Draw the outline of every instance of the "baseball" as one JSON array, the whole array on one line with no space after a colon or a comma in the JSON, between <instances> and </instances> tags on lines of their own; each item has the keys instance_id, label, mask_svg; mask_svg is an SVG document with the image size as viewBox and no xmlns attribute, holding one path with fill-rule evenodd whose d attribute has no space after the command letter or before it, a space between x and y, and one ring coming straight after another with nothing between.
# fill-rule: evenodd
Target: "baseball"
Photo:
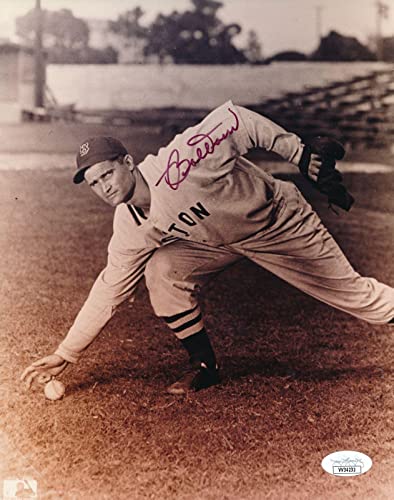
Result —
<instances>
[{"instance_id":1,"label":"baseball","mask_svg":"<svg viewBox=\"0 0 394 500\"><path fill-rule=\"evenodd\" d=\"M50 400L57 400L61 399L64 395L65 391L65 386L62 382L55 379L54 379L50 381L45 385L44 391L46 398Z\"/></svg>"}]
</instances>

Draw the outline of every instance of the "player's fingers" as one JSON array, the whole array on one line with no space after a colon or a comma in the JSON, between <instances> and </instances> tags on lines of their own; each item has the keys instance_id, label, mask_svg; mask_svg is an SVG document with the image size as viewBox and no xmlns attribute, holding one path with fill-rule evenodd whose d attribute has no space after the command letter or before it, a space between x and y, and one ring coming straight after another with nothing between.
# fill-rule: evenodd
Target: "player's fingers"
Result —
<instances>
[{"instance_id":1,"label":"player's fingers","mask_svg":"<svg viewBox=\"0 0 394 500\"><path fill-rule=\"evenodd\" d=\"M310 168L312 167L316 167L321 168L321 167L323 163L321 160L316 159L312 161L311 161L309 166Z\"/></svg>"},{"instance_id":2,"label":"player's fingers","mask_svg":"<svg viewBox=\"0 0 394 500\"><path fill-rule=\"evenodd\" d=\"M44 366L48 365L48 359L46 358L42 358L32 363L31 366L36 367Z\"/></svg>"},{"instance_id":3,"label":"player's fingers","mask_svg":"<svg viewBox=\"0 0 394 500\"><path fill-rule=\"evenodd\" d=\"M68 366L68 362L66 361L65 361L59 366L58 366L51 368L47 370L51 375L56 376L63 372L66 367Z\"/></svg>"},{"instance_id":4,"label":"player's fingers","mask_svg":"<svg viewBox=\"0 0 394 500\"><path fill-rule=\"evenodd\" d=\"M21 382L22 381L31 373L35 371L41 371L45 369L46 367L46 363L41 363L41 359L40 362L35 362L33 363L25 369L20 378Z\"/></svg>"},{"instance_id":5,"label":"player's fingers","mask_svg":"<svg viewBox=\"0 0 394 500\"><path fill-rule=\"evenodd\" d=\"M44 384L50 381L53 377L50 373L39 373L37 377L37 382L41 384Z\"/></svg>"},{"instance_id":6,"label":"player's fingers","mask_svg":"<svg viewBox=\"0 0 394 500\"><path fill-rule=\"evenodd\" d=\"M310 165L308 170L308 174L309 178L313 180L313 181L317 181L318 175L320 170L320 166L314 165Z\"/></svg>"},{"instance_id":7,"label":"player's fingers","mask_svg":"<svg viewBox=\"0 0 394 500\"><path fill-rule=\"evenodd\" d=\"M33 371L26 377L25 381L27 389L30 389L31 385L35 378L39 375L38 372L34 371Z\"/></svg>"},{"instance_id":8,"label":"player's fingers","mask_svg":"<svg viewBox=\"0 0 394 500\"><path fill-rule=\"evenodd\" d=\"M315 161L322 162L322 157L320 155L312 153L311 156L311 161L313 162Z\"/></svg>"},{"instance_id":9,"label":"player's fingers","mask_svg":"<svg viewBox=\"0 0 394 500\"><path fill-rule=\"evenodd\" d=\"M312 164L311 166L310 164L309 172L312 174L317 174L320 170L320 165L316 165Z\"/></svg>"},{"instance_id":10,"label":"player's fingers","mask_svg":"<svg viewBox=\"0 0 394 500\"><path fill-rule=\"evenodd\" d=\"M34 371L35 371L35 368L31 365L25 369L20 377L20 380L23 381L25 380L28 375Z\"/></svg>"}]
</instances>

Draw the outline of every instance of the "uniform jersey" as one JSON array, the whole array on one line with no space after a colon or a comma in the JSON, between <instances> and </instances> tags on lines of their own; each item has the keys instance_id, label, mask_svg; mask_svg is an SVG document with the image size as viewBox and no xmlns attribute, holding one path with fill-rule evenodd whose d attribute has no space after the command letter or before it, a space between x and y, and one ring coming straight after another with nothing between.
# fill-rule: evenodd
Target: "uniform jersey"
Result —
<instances>
[{"instance_id":1,"label":"uniform jersey","mask_svg":"<svg viewBox=\"0 0 394 500\"><path fill-rule=\"evenodd\" d=\"M213 111L200 123L176 136L170 144L160 149L157 155L148 155L138 167L150 190L151 202L149 213L144 213L140 208L127 204L120 204L115 211L112 237L109 245L107 266L100 274L68 334L55 352L70 362L76 362L79 356L98 334L113 314L116 307L127 298L132 298L137 285L143 275L146 264L158 247L182 239L218 246L243 240L273 224L278 206L278 182L261 168L243 157L250 149L258 147L278 154L287 161L298 164L303 147L299 138L258 114L236 105L229 101Z\"/></svg>"}]
</instances>

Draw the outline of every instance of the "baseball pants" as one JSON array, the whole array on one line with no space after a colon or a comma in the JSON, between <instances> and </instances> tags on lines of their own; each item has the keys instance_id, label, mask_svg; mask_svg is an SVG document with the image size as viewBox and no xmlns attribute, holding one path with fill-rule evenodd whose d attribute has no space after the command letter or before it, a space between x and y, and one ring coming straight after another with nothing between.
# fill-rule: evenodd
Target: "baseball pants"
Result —
<instances>
[{"instance_id":1,"label":"baseball pants","mask_svg":"<svg viewBox=\"0 0 394 500\"><path fill-rule=\"evenodd\" d=\"M228 266L244 258L248 259L313 297L329 305L373 324L386 324L394 318L394 289L372 278L360 276L352 267L338 245L294 184L279 180L279 189L277 196L278 204L276 220L271 226L238 242L215 247L184 240L160 248L150 261L146 269L145 276L153 308L157 315L163 317L178 338L183 339L203 329L203 322L198 303L198 292L210 279Z\"/></svg>"}]
</instances>

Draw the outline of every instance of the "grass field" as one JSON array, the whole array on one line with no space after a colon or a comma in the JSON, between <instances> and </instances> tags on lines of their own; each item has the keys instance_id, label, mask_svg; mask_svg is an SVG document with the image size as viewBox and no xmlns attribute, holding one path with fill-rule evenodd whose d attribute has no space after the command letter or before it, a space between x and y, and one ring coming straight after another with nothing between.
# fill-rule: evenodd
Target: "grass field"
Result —
<instances>
[{"instance_id":1,"label":"grass field","mask_svg":"<svg viewBox=\"0 0 394 500\"><path fill-rule=\"evenodd\" d=\"M201 298L206 321L223 368L223 385L179 399L167 395L164 389L186 369L187 361L177 342L152 312L145 288L141 287L134 305L125 303L78 365L69 367L60 378L67 384L67 396L59 402L46 402L41 385L27 393L18 378L25 367L38 357L53 351L66 333L105 260L107 242L111 232L111 211L84 188L71 185L69 172L62 170L52 172L2 172L0 187L0 268L1 388L0 479L21 477L37 479L41 498L90 499L186 499L194 500L245 499L388 499L394 496L394 473L393 335L388 328L371 326L319 303L245 261L237 264L209 285ZM394 239L393 175L348 175L346 180L359 202L351 212L337 217L313 194L310 198L358 271L394 285L394 263L391 251ZM368 473L351 479L329 476L319 465L323 457L334 450L358 450L372 457L374 465Z\"/></svg>"}]
</instances>

